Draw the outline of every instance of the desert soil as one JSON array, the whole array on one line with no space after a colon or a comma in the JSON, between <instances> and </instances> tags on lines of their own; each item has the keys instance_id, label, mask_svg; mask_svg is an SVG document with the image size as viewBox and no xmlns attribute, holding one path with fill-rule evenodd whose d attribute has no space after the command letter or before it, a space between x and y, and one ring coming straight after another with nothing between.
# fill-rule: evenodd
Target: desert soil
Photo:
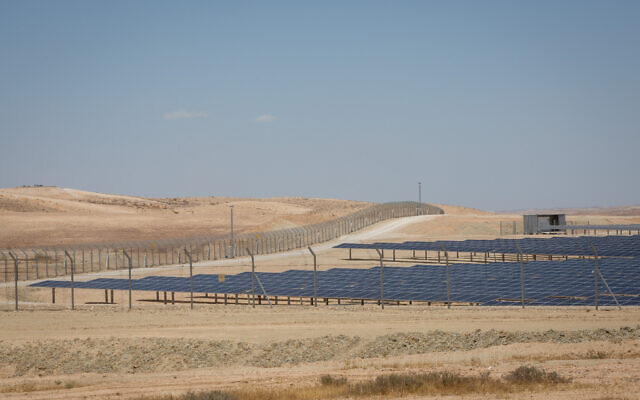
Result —
<instances>
[{"instance_id":1,"label":"desert soil","mask_svg":"<svg viewBox=\"0 0 640 400\"><path fill-rule=\"evenodd\" d=\"M619 310L607 306L598 311L584 307L544 308L491 307L387 306L383 311L375 305L281 305L271 308L265 304L259 306L210 304L212 298L199 297L194 310L189 310L184 294L177 296L178 303L165 305L146 301L156 298L154 293L134 293L133 311L127 311L127 292L115 292L115 305L105 305L103 292L83 290L76 291L77 310L71 312L69 291L57 290L55 306L50 303L51 290L26 288L21 284L22 312L11 312L12 286L0 287L1 316L0 343L0 398L23 399L123 399L155 394L178 394L193 390L310 385L327 373L359 380L393 372L453 371L463 374L477 374L488 371L496 377L527 363L572 378L572 382L554 389L509 394L508 398L640 399L640 308L630 307ZM414 217L384 222L341 239L350 241L455 239L499 237L499 221L519 221L522 216L487 213L461 207L443 206L447 215ZM300 250L256 258L258 271L280 271L313 267L310 253ZM331 248L337 241L316 246L320 270L340 266L370 268L376 261L348 261L346 251ZM196 273L217 273L230 274L250 270L249 259L239 259L196 264ZM135 270L135 277L150 275L189 276L183 265ZM577 216L625 224L640 222L638 216ZM37 211L4 211L0 217L25 212L45 227L47 212ZM110 271L77 277L81 280L101 276L126 277L126 271ZM326 209L325 216L364 206L337 202L339 210ZM262 220L258 217L244 229L261 229ZM359 258L376 257L365 252ZM110 217L96 215L96 221ZM468 395L464 398L486 398Z\"/></svg>"},{"instance_id":2,"label":"desert soil","mask_svg":"<svg viewBox=\"0 0 640 400\"><path fill-rule=\"evenodd\" d=\"M96 193L56 187L30 187L20 188L0 189L0 220L3 228L0 232L0 248L56 245L61 244L99 243L218 235L229 232L230 205L234 205L234 228L237 233L288 228L331 220L367 207L372 203L353 201L286 197L262 199L249 199L224 197L170 198L157 199Z\"/></svg>"}]
</instances>

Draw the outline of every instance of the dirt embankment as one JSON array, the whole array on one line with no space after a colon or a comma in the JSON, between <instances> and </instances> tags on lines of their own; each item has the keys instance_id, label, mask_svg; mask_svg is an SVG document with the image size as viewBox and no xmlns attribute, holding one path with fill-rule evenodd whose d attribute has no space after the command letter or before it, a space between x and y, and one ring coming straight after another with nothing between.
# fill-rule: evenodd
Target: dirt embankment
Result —
<instances>
[{"instance_id":1,"label":"dirt embankment","mask_svg":"<svg viewBox=\"0 0 640 400\"><path fill-rule=\"evenodd\" d=\"M358 359L462 350L465 351L515 343L578 343L590 341L607 340L619 341L640 338L640 326L609 330L603 329L574 331L514 332L492 330L463 333L436 331L424 333L397 333L366 339L357 336L331 335L307 339L294 339L278 342L258 344L242 342L168 338L135 338L83 339L36 341L16 346L9 346L0 342L0 365L13 376L87 373L122 373L161 372L235 365L243 365L259 367L275 367L322 361Z\"/></svg>"}]
</instances>

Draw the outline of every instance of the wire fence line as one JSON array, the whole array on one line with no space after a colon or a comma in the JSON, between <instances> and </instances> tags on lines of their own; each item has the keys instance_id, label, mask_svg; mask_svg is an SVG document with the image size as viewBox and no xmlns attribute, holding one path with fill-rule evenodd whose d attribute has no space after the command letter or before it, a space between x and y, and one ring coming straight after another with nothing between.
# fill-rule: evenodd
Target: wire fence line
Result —
<instances>
[{"instance_id":1,"label":"wire fence line","mask_svg":"<svg viewBox=\"0 0 640 400\"><path fill-rule=\"evenodd\" d=\"M186 263L184 248L188 248L194 262L248 256L247 249L251 249L254 255L262 255L287 251L329 241L346 234L358 231L372 225L389 219L419 215L431 215L444 214L442 209L428 204L413 202L394 202L375 205L333 220L300 227L262 232L235 234L232 241L229 235L221 235L206 237L123 242L6 249L0 249L0 281L30 280L69 275L71 266L65 254L66 250L74 261L76 274L81 273L123 269L128 268L128 261L122 251L126 250L132 259L132 268L139 268Z\"/></svg>"}]
</instances>

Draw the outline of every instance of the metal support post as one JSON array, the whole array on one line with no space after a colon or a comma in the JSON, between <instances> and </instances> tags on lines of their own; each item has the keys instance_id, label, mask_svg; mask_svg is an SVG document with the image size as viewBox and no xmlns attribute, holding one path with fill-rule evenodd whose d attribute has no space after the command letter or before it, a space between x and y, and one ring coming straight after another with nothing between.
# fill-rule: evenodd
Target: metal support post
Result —
<instances>
[{"instance_id":1,"label":"metal support post","mask_svg":"<svg viewBox=\"0 0 640 400\"><path fill-rule=\"evenodd\" d=\"M75 308L74 288L75 288L74 276L75 268L75 263L73 258L70 253L66 250L65 251L65 255L69 260L70 264L71 276L71 296L72 310L76 309Z\"/></svg>"},{"instance_id":2,"label":"metal support post","mask_svg":"<svg viewBox=\"0 0 640 400\"><path fill-rule=\"evenodd\" d=\"M521 277L521 305L524 310L525 306L525 294L524 273L524 256L519 245L515 242L515 247L517 248L519 255L521 267L520 271Z\"/></svg>"},{"instance_id":3,"label":"metal support post","mask_svg":"<svg viewBox=\"0 0 640 400\"><path fill-rule=\"evenodd\" d=\"M269 297L266 291L259 278L255 273L255 269L254 256L253 252L248 248L246 248L246 252L248 253L251 258L252 262L252 276L258 283L266 299L270 306L271 308L272 306ZM253 303L253 307L255 307L255 286L253 278L252 281L252 289Z\"/></svg>"},{"instance_id":4,"label":"metal support post","mask_svg":"<svg viewBox=\"0 0 640 400\"><path fill-rule=\"evenodd\" d=\"M384 310L384 293L383 272L383 253L378 249L376 249L377 252L379 256L380 266L380 304L382 309Z\"/></svg>"},{"instance_id":5,"label":"metal support post","mask_svg":"<svg viewBox=\"0 0 640 400\"><path fill-rule=\"evenodd\" d=\"M231 253L228 258L235 258L235 253L234 236L233 215L233 205L230 205L230 239Z\"/></svg>"},{"instance_id":6,"label":"metal support post","mask_svg":"<svg viewBox=\"0 0 640 400\"><path fill-rule=\"evenodd\" d=\"M128 261L128 290L129 310L133 309L132 308L132 259L130 255L123 248L123 255L127 257Z\"/></svg>"},{"instance_id":7,"label":"metal support post","mask_svg":"<svg viewBox=\"0 0 640 400\"><path fill-rule=\"evenodd\" d=\"M13 259L14 263L14 282L15 294L14 292L15 298L15 311L18 311L18 304L19 300L18 299L18 261L19 263L17 256L14 255L13 252L9 252L10 257Z\"/></svg>"},{"instance_id":8,"label":"metal support post","mask_svg":"<svg viewBox=\"0 0 640 400\"><path fill-rule=\"evenodd\" d=\"M604 277L599 271L598 264L598 256L597 251L592 243L590 243L590 246L594 252L595 257L594 258L594 262L595 266L594 271L601 279L603 283L613 298L619 310L621 310L621 307L615 295L609 286ZM596 284L596 302L597 300L597 282Z\"/></svg>"},{"instance_id":9,"label":"metal support post","mask_svg":"<svg viewBox=\"0 0 640 400\"><path fill-rule=\"evenodd\" d=\"M317 288L318 290L317 281L317 259L316 255L310 246L308 249L312 255L313 256L314 264L314 272L313 276L314 286L314 304L317 308Z\"/></svg>"},{"instance_id":10,"label":"metal support post","mask_svg":"<svg viewBox=\"0 0 640 400\"><path fill-rule=\"evenodd\" d=\"M251 289L252 303L252 307L255 308L255 266L254 255L250 252L249 252L251 259L252 270L251 275Z\"/></svg>"},{"instance_id":11,"label":"metal support post","mask_svg":"<svg viewBox=\"0 0 640 400\"><path fill-rule=\"evenodd\" d=\"M446 282L447 302L447 308L451 308L450 293L450 283L449 264L448 253L442 245L441 244L441 249L443 252L445 256L446 268Z\"/></svg>"},{"instance_id":12,"label":"metal support post","mask_svg":"<svg viewBox=\"0 0 640 400\"><path fill-rule=\"evenodd\" d=\"M192 257L190 252L185 246L184 251L184 252L186 256L189 260L190 286L190 308L193 309L193 274Z\"/></svg>"}]
</instances>

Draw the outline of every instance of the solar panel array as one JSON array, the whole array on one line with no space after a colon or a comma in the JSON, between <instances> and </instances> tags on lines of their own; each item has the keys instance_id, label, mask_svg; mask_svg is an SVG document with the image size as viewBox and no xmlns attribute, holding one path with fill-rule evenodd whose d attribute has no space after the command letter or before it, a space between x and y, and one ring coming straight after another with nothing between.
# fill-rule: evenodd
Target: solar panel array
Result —
<instances>
[{"instance_id":1,"label":"solar panel array","mask_svg":"<svg viewBox=\"0 0 640 400\"><path fill-rule=\"evenodd\" d=\"M334 248L397 250L439 251L443 248L449 252L484 252L512 254L517 253L516 244L520 246L524 254L568 255L583 256L593 256L593 251L590 246L591 242L595 246L600 256L636 257L640 255L640 234L631 236L592 236L570 237L536 238L455 241L412 242L394 243L379 242L367 244L343 243Z\"/></svg>"},{"instance_id":2,"label":"solar panel array","mask_svg":"<svg viewBox=\"0 0 640 400\"><path fill-rule=\"evenodd\" d=\"M630 224L626 225L614 224L609 225L553 225L538 229L541 231L562 230L607 230L614 231L618 230L623 231L640 231L640 224Z\"/></svg>"},{"instance_id":3,"label":"solar panel array","mask_svg":"<svg viewBox=\"0 0 640 400\"><path fill-rule=\"evenodd\" d=\"M560 262L542 261L525 263L525 288L527 305L589 305L594 303L594 260L569 260ZM521 296L520 263L515 263L487 264L455 264L450 266L450 297L452 302L475 303L486 305L501 305L518 304ZM384 267L384 291L386 300L446 302L446 266L416 265L411 267ZM380 294L380 268L367 269L337 268L318 272L318 298L363 299L378 299ZM640 305L640 258L626 259L600 259L600 269L621 305ZM256 273L269 296L313 297L313 272L306 270L290 270L282 273ZM248 294L251 290L251 272L227 276L223 282L219 282L218 275L203 274L193 275L193 291L197 293ZM190 278L150 276L131 281L133 291L157 291L190 292ZM130 282L126 279L109 279L101 278L86 282L75 282L75 288L128 290ZM70 288L71 281L44 281L29 286L40 287ZM600 304L613 305L614 300L599 282ZM256 294L262 293L256 284Z\"/></svg>"}]
</instances>

